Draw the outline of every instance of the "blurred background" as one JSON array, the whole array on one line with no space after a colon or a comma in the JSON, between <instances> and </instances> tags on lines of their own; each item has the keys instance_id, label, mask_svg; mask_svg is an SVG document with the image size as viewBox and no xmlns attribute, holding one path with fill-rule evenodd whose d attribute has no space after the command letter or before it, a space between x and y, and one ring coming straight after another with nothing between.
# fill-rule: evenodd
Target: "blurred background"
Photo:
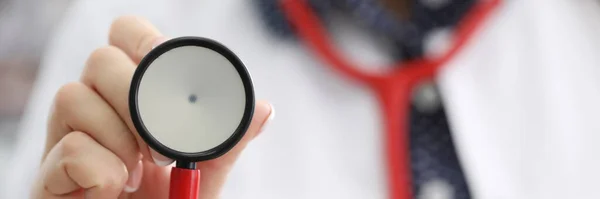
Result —
<instances>
[{"instance_id":1,"label":"blurred background","mask_svg":"<svg viewBox=\"0 0 600 199\"><path fill-rule=\"evenodd\" d=\"M588 158L597 156L600 125L592 124L600 112L596 100L600 98L596 80L600 71L594 66L598 49L589 43L600 41L595 37L600 29L596 20L600 15L591 4L572 1L558 1L542 6L536 1L512 1L498 16L504 17L483 39L481 44L470 50L483 54L466 62L463 67L450 75L454 94L454 103L460 113L454 122L463 130L465 152L468 156L479 187L488 195L499 194L506 196L529 193L528 198L543 198L555 190L560 194L597 194L593 191L584 192L595 186L600 173L595 169L600 163L596 158ZM48 42L61 22L63 15L75 0L0 0L0 163L10 160L20 122ZM310 131L311 135L301 139L307 143L312 140L324 143L321 147L335 148L320 138L334 139L336 134L320 134L327 130L347 136L346 130L352 132L353 140L362 145L366 134L360 131L376 126L376 110L372 107L348 107L369 98L353 90L348 90L340 81L327 79L337 74L322 72L328 71L306 53L289 58L307 64L294 81L305 82L307 92L327 81L332 82L310 93L320 98L305 103L303 98L295 99L286 106L278 106L282 114L278 116L279 128L288 132L273 135L270 139L290 140L288 136L301 134L288 130L286 124L299 125L293 118L308 118L309 110L306 115L293 112L310 106L292 107L292 103L318 105L316 109L324 108L322 117L342 124L360 120L362 124L344 125L331 129L321 120L316 119L308 124L320 129ZM429 146L443 158L447 158L446 151L453 151L448 126L435 87L429 84L418 88L414 99L413 122L422 126L420 135L433 137L445 132L443 139L423 139L422 146ZM332 30L333 34L342 33L350 42L340 42L343 51L356 57L367 51L367 62L388 62L387 58L400 59L417 55L386 48L393 55L388 56L377 49L378 44L399 45L384 39L380 40L370 39L381 35L363 34L352 25L340 23L341 29ZM283 37L292 35L291 31L270 4L259 7L269 29ZM422 35L417 51L435 50L437 40L442 47L448 32L439 27L431 26L430 35ZM270 160L290 156L289 153L314 153L321 148L306 151L299 145L277 151L275 156L265 156L256 150L254 156ZM357 21L369 30L376 29L364 24L382 25L377 20L339 19L334 16L329 23ZM163 12L181 17L177 9L196 12L194 8L173 7ZM288 79L264 72L262 77L264 82ZM296 95L280 94L273 98L285 103ZM339 173L323 174L325 180L318 183L328 184ZM316 158L322 160L339 153L334 150ZM351 147L361 153L370 154L357 144ZM360 163L349 168L367 172ZM423 0L435 6L444 0ZM344 103L336 103L338 99L346 100L345 96L356 97ZM315 3L315 10L320 11L328 6ZM344 17L370 13L346 12ZM405 7L389 5L401 14ZM365 114L353 116L355 120L347 119L350 112ZM446 185L432 180L435 189ZM262 89L274 89L273 94L280 90L278 85ZM508 83L503 81L505 76L515 76ZM0 164L0 171L9 170L6 164ZM340 157L350 160L345 149ZM431 108L431 104L440 112L426 112ZM296 166L294 160L284 164ZM421 152L426 159L434 157ZM281 168L277 174L288 174ZM424 128L435 124L443 127ZM439 140L444 140L444 147L440 147ZM311 2L329 2L324 0L311 0ZM285 48L286 53L298 52ZM279 63L287 63L284 56ZM562 182L570 182L566 189ZM302 76L305 74L321 74L313 76ZM232 42L245 40L233 38ZM407 50L407 46L395 46ZM376 146L375 142L364 142ZM257 187L268 185L257 183ZM586 22L580 19L593 19ZM290 175L303 175L299 172ZM571 70L576 67L583 70ZM100 19L95 24L103 23ZM442 192L436 190L426 192Z\"/></svg>"},{"instance_id":2,"label":"blurred background","mask_svg":"<svg viewBox=\"0 0 600 199\"><path fill-rule=\"evenodd\" d=\"M61 16L68 7L72 0L54 0L50 1L30 0L0 0L0 162L5 162L10 156L13 143L18 127L20 117L25 108L32 85L35 80L37 71L45 46L46 42L53 32L54 27L60 22ZM0 164L0 170L5 169L1 167L6 164Z\"/></svg>"}]
</instances>

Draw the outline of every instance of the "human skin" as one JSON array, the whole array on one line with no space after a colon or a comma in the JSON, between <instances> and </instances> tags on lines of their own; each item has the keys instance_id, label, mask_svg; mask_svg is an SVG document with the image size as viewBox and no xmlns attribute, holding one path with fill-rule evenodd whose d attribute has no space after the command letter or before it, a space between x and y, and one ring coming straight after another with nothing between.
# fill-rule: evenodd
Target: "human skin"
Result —
<instances>
[{"instance_id":1,"label":"human skin","mask_svg":"<svg viewBox=\"0 0 600 199\"><path fill-rule=\"evenodd\" d=\"M127 98L131 79L138 63L152 48L167 39L153 25L143 18L132 16L124 16L116 19L111 26L108 45L97 49L89 56L80 80L62 86L57 93L49 117L46 144L40 169L32 193L32 198L66 199L77 198L104 199L102 198L161 199L168 198L170 166L173 161L155 152L147 146L137 133L130 118ZM257 101L251 125L242 139L234 148L221 157L208 161L198 163L197 167L202 171L200 198L207 199L217 198L231 168L248 143L258 135L263 127L273 116L274 111L267 101Z\"/></svg>"}]
</instances>

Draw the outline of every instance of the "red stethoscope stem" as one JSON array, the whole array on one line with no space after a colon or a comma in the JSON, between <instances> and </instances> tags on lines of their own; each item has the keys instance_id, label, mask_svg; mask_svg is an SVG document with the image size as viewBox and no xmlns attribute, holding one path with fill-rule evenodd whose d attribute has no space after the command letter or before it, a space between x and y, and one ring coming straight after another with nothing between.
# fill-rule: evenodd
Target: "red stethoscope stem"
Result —
<instances>
[{"instance_id":1,"label":"red stethoscope stem","mask_svg":"<svg viewBox=\"0 0 600 199\"><path fill-rule=\"evenodd\" d=\"M169 195L169 199L199 199L199 194L201 174L200 170L195 169L172 167L171 173Z\"/></svg>"},{"instance_id":2,"label":"red stethoscope stem","mask_svg":"<svg viewBox=\"0 0 600 199\"><path fill-rule=\"evenodd\" d=\"M389 68L396 68L388 73L371 73L361 70L346 59L337 51L317 16L305 0L281 0L281 6L286 16L294 27L297 34L307 47L335 71L357 82L369 87L376 93L381 105L385 128L385 143L388 177L389 199L412 199L412 193L408 135L408 114L412 90L416 84L422 81L432 79L443 64L449 60L458 52L493 9L499 5L500 0L483 0L472 8L455 30L452 47L442 56L435 59L423 59L400 63L396 66Z\"/></svg>"}]
</instances>

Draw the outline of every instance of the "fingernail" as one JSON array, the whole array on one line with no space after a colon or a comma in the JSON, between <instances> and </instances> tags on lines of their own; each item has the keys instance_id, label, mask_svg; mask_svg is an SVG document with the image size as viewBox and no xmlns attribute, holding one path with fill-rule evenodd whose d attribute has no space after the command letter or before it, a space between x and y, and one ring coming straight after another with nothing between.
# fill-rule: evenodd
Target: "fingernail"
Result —
<instances>
[{"instance_id":1,"label":"fingernail","mask_svg":"<svg viewBox=\"0 0 600 199\"><path fill-rule=\"evenodd\" d=\"M161 166L167 166L173 163L175 161L171 159L166 157L150 148L150 153L156 165Z\"/></svg>"},{"instance_id":2,"label":"fingernail","mask_svg":"<svg viewBox=\"0 0 600 199\"><path fill-rule=\"evenodd\" d=\"M154 48L168 40L169 40L169 38L164 36L160 36L162 37L158 37L155 41L152 48Z\"/></svg>"},{"instance_id":3,"label":"fingernail","mask_svg":"<svg viewBox=\"0 0 600 199\"><path fill-rule=\"evenodd\" d=\"M264 128L265 130L266 126L268 126L275 116L275 110L272 104L269 104L271 109L268 117L264 122L261 128L260 132L264 131Z\"/></svg>"},{"instance_id":4,"label":"fingernail","mask_svg":"<svg viewBox=\"0 0 600 199\"><path fill-rule=\"evenodd\" d=\"M264 125L267 125L275 116L275 110L273 105L271 104L269 104L271 108L270 114L267 120Z\"/></svg>"},{"instance_id":5,"label":"fingernail","mask_svg":"<svg viewBox=\"0 0 600 199\"><path fill-rule=\"evenodd\" d=\"M136 192L140 185L143 172L143 165L141 159L133 170L129 172L129 177L125 185L124 191L128 193Z\"/></svg>"}]
</instances>

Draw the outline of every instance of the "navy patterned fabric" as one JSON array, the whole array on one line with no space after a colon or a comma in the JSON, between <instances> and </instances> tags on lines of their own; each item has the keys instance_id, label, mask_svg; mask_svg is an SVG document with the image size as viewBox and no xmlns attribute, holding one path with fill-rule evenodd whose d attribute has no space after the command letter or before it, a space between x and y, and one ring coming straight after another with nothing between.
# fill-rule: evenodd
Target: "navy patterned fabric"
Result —
<instances>
[{"instance_id":1,"label":"navy patterned fabric","mask_svg":"<svg viewBox=\"0 0 600 199\"><path fill-rule=\"evenodd\" d=\"M425 194L421 192L428 183L437 182L441 181L447 184L451 190L448 191L453 195L455 199L467 199L471 198L470 192L459 161L456 152L449 128L445 112L442 106L436 110L426 113L418 110L415 106L411 106L410 119L410 152L413 187L413 192L416 195Z\"/></svg>"},{"instance_id":2,"label":"navy patterned fabric","mask_svg":"<svg viewBox=\"0 0 600 199\"><path fill-rule=\"evenodd\" d=\"M392 11L384 8L379 0L308 0L311 5L325 22L330 13L341 13L352 18L358 23L379 35L385 37L394 42L395 46L400 54L395 58L399 61L404 61L416 58L422 57L424 53L424 39L427 34L439 28L452 28L462 19L465 14L474 4L476 0L411 0L411 14L407 20L401 20L393 15ZM421 199L432 182L445 184L450 198L461 199L470 199L471 195L454 146L443 106L439 105L436 109L425 111L418 109L413 104L410 111L410 155L414 197ZM295 39L294 30L286 20L278 5L278 0L254 0L267 28L277 36L282 38Z\"/></svg>"},{"instance_id":3,"label":"navy patterned fabric","mask_svg":"<svg viewBox=\"0 0 600 199\"><path fill-rule=\"evenodd\" d=\"M423 56L423 47L424 37L429 33L439 28L445 28L455 26L469 9L473 6L476 0L411 0L411 16L406 20L398 20L390 10L386 9L376 0L307 0L316 11L321 18L325 21L332 10L338 11L351 17L366 28L373 31L379 35L386 38L395 43L397 50L400 54L396 58L399 60L407 60ZM290 25L286 20L281 10L278 6L279 0L254 0L260 13L268 28L279 37L288 38L293 38L294 34Z\"/></svg>"},{"instance_id":4,"label":"navy patterned fabric","mask_svg":"<svg viewBox=\"0 0 600 199\"><path fill-rule=\"evenodd\" d=\"M398 46L402 46L405 50L406 56L415 57L419 57L423 55L423 37L430 32L440 28L454 27L464 16L467 12L474 4L476 0L413 0L412 11L412 15L410 18L411 23L416 27L416 32L417 36L413 36L418 43L407 42L406 40L414 39L410 37L403 39L395 40Z\"/></svg>"},{"instance_id":5,"label":"navy patterned fabric","mask_svg":"<svg viewBox=\"0 0 600 199\"><path fill-rule=\"evenodd\" d=\"M279 0L253 0L256 7L261 18L264 22L267 28L277 37L288 39L292 39L296 36L291 26L286 19L284 14L279 5ZM329 0L307 0L310 4L314 10L317 15L323 19L328 18L325 16L332 8Z\"/></svg>"}]
</instances>

